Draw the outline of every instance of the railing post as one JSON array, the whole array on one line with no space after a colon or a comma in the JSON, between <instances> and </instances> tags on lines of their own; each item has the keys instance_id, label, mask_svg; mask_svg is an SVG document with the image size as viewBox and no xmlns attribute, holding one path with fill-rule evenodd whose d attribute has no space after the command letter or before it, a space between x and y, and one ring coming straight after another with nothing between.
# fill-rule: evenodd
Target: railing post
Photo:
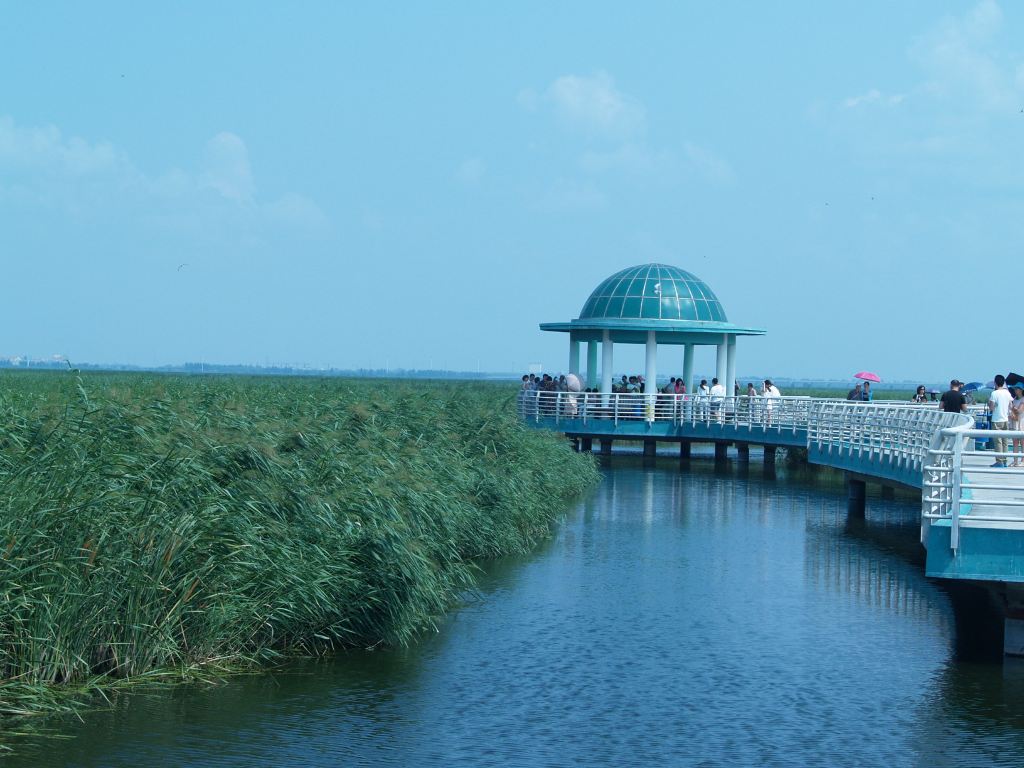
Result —
<instances>
[{"instance_id":1,"label":"railing post","mask_svg":"<svg viewBox=\"0 0 1024 768\"><path fill-rule=\"evenodd\" d=\"M951 498L951 524L950 545L952 550L956 551L959 546L959 528L963 448L964 440L958 433L954 438Z\"/></svg>"}]
</instances>

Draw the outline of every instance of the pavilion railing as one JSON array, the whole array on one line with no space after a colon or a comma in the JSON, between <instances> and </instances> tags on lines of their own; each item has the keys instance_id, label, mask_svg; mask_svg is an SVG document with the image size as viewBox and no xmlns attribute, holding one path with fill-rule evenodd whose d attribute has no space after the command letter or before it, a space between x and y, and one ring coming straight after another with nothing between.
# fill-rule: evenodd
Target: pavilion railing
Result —
<instances>
[{"instance_id":1,"label":"pavilion railing","mask_svg":"<svg viewBox=\"0 0 1024 768\"><path fill-rule=\"evenodd\" d=\"M615 393L609 394L530 391L521 391L518 400L518 411L523 418L535 421L552 420L556 426L569 419L582 426L594 421L611 422L617 426L620 422L667 422L679 425L727 425L751 430L764 429L797 431L806 428L812 400L807 397L776 397L746 396L734 397L702 395Z\"/></svg>"}]
</instances>

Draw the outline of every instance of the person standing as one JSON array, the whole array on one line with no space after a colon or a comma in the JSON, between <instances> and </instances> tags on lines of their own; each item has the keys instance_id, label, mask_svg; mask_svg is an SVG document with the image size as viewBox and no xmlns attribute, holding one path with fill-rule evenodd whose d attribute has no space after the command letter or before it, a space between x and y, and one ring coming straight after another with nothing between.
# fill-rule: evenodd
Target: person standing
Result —
<instances>
[{"instance_id":1,"label":"person standing","mask_svg":"<svg viewBox=\"0 0 1024 768\"><path fill-rule=\"evenodd\" d=\"M912 398L912 402L917 403L926 403L928 400L926 389L924 385L919 385L916 389L914 396Z\"/></svg>"},{"instance_id":2,"label":"person standing","mask_svg":"<svg viewBox=\"0 0 1024 768\"><path fill-rule=\"evenodd\" d=\"M944 412L957 413L966 412L967 408L966 397L959 391L963 383L954 378L950 383L950 389L942 395L939 401L939 408Z\"/></svg>"},{"instance_id":3,"label":"person standing","mask_svg":"<svg viewBox=\"0 0 1024 768\"><path fill-rule=\"evenodd\" d=\"M872 399L872 394L869 381L865 381L863 385L861 401L870 402Z\"/></svg>"},{"instance_id":4,"label":"person standing","mask_svg":"<svg viewBox=\"0 0 1024 768\"><path fill-rule=\"evenodd\" d=\"M846 399L849 401L862 401L862 390L863 388L861 383L857 383L854 388L849 391Z\"/></svg>"},{"instance_id":5,"label":"person standing","mask_svg":"<svg viewBox=\"0 0 1024 768\"><path fill-rule=\"evenodd\" d=\"M769 426L772 421L773 401L781 397L779 389L775 387L770 379L765 379L763 383L763 396L765 399L765 425Z\"/></svg>"},{"instance_id":6,"label":"person standing","mask_svg":"<svg viewBox=\"0 0 1024 768\"><path fill-rule=\"evenodd\" d=\"M710 393L711 410L715 420L720 423L722 422L722 411L726 393L726 388L717 378L713 378Z\"/></svg>"},{"instance_id":7,"label":"person standing","mask_svg":"<svg viewBox=\"0 0 1024 768\"><path fill-rule=\"evenodd\" d=\"M988 407L991 414L991 429L998 431L1008 431L1009 409L1013 398L1005 386L1005 379L1003 375L997 374L994 379L996 387L990 396L988 403ZM1005 468L1007 464L1007 457L999 454L1005 454L1007 446L1007 437L993 437L996 454L996 459L992 466Z\"/></svg>"},{"instance_id":8,"label":"person standing","mask_svg":"<svg viewBox=\"0 0 1024 768\"><path fill-rule=\"evenodd\" d=\"M1009 429L1012 431L1021 431L1022 425L1022 421L1024 421L1024 388L1018 385L1012 388L1013 399L1010 406L1009 413ZM1024 438L1014 437L1012 440L1012 449L1014 453L1014 459L1012 466L1017 467L1024 466L1022 462L1024 451Z\"/></svg>"},{"instance_id":9,"label":"person standing","mask_svg":"<svg viewBox=\"0 0 1024 768\"><path fill-rule=\"evenodd\" d=\"M706 421L708 418L708 402L710 398L710 391L706 379L701 379L698 391L698 395L697 399L699 408L698 413L699 418Z\"/></svg>"}]
</instances>

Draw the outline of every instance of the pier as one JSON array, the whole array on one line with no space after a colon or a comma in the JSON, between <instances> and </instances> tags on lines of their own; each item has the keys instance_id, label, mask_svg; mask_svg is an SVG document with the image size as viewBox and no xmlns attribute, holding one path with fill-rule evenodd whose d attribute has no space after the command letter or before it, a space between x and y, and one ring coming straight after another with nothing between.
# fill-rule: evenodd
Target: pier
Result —
<instances>
[{"instance_id":1,"label":"pier","mask_svg":"<svg viewBox=\"0 0 1024 768\"><path fill-rule=\"evenodd\" d=\"M936 578L985 584L1005 613L1004 652L1024 656L1024 468L990 468L995 453L986 448L991 431L975 429L972 415L943 413L934 406L890 402L868 403L798 397L762 398L728 397L714 410L706 397L658 395L653 401L645 395L523 392L518 402L520 415L529 426L562 432L585 451L599 441L603 453L609 453L614 441L641 441L647 455L653 455L658 443L679 444L681 460L689 457L692 443L714 444L716 461L727 460L730 447L738 460L747 461L752 444L764 448L765 462L772 462L778 448L806 448L809 463L846 472L852 514L864 514L866 481L921 491L921 543L927 548L926 575Z\"/></svg>"},{"instance_id":2,"label":"pier","mask_svg":"<svg viewBox=\"0 0 1024 768\"><path fill-rule=\"evenodd\" d=\"M730 324L719 300L707 285L689 272L663 264L646 264L619 271L602 282L587 299L578 318L566 323L542 323L541 330L569 333L569 372L585 383L587 391L521 391L516 405L523 420L532 427L558 431L574 441L578 449L609 454L615 441L641 442L645 456L654 456L659 443L678 444L680 461L688 461L693 443L713 444L715 461L727 461L731 448L739 461L749 461L751 445L763 448L766 465L774 462L778 449L806 449L808 463L845 472L851 515L864 515L867 482L880 482L886 490L899 486L921 492L921 542L926 549L926 575L933 578L984 585L1004 616L1004 653L1024 657L1024 468L994 468L988 430L977 430L972 414L941 412L935 405L771 396L735 396L737 336L763 336L765 330ZM645 390L639 394L613 391L614 344L644 344L646 349ZM658 351L661 344L683 346L683 395L657 391ZM707 393L694 391L694 346L715 345L718 390ZM580 370L580 343L587 342L586 370ZM1002 432L1003 437L1024 437L1024 433ZM601 344L601 365L599 370L597 343Z\"/></svg>"}]
</instances>

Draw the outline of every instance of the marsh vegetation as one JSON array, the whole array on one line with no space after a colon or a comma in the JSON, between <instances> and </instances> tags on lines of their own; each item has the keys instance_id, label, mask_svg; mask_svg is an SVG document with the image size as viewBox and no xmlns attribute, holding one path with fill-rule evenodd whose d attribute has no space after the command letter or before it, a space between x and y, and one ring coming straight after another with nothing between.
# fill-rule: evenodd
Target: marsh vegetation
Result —
<instances>
[{"instance_id":1,"label":"marsh vegetation","mask_svg":"<svg viewBox=\"0 0 1024 768\"><path fill-rule=\"evenodd\" d=\"M67 692L115 682L207 673L270 661L285 653L319 654L339 648L402 644L427 627L473 583L475 560L528 550L549 534L567 499L598 480L593 460L554 435L526 430L515 419L514 388L486 384L256 378L197 378L131 374L78 375L0 375L0 711L7 715L35 713L64 704Z\"/></svg>"}]
</instances>

